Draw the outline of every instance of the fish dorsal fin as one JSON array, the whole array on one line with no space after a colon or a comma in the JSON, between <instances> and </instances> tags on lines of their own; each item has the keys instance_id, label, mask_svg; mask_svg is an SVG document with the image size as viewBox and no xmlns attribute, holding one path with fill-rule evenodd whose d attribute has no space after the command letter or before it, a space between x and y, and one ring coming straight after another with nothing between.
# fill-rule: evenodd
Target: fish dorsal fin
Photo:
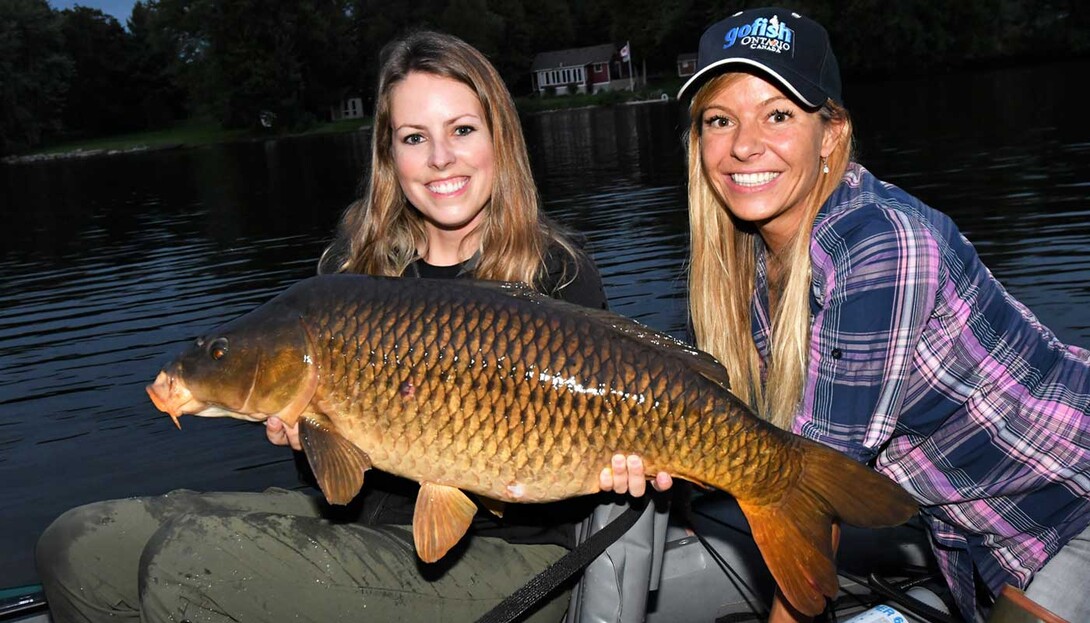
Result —
<instances>
[{"instance_id":1,"label":"fish dorsal fin","mask_svg":"<svg viewBox=\"0 0 1090 623\"><path fill-rule=\"evenodd\" d=\"M364 484L364 472L372 467L370 458L367 454L333 429L330 421L323 415L308 414L300 419L300 439L307 459L320 487L328 502L332 504L345 505L355 497Z\"/></svg>"},{"instance_id":2,"label":"fish dorsal fin","mask_svg":"<svg viewBox=\"0 0 1090 623\"><path fill-rule=\"evenodd\" d=\"M603 310L588 310L591 316L600 316L613 327L615 331L651 344L665 355L679 361L709 380L728 390L730 387L727 369L712 355L696 348L668 334L657 331L633 319L614 313L610 313Z\"/></svg>"},{"instance_id":3,"label":"fish dorsal fin","mask_svg":"<svg viewBox=\"0 0 1090 623\"><path fill-rule=\"evenodd\" d=\"M552 298L537 291L522 283L513 282L466 280L464 283L483 288L502 292L512 297L535 302L564 309L571 313L583 316L592 321L611 327L615 332L647 343L667 356L689 367L701 375L725 389L729 389L729 379L726 369L715 357L688 344L670 335L651 328L636 320L608 310L594 309Z\"/></svg>"},{"instance_id":4,"label":"fish dorsal fin","mask_svg":"<svg viewBox=\"0 0 1090 623\"><path fill-rule=\"evenodd\" d=\"M458 488L426 482L422 482L418 493L413 520L413 536L418 555L423 562L435 562L444 556L463 536L469 527L478 507Z\"/></svg>"}]
</instances>

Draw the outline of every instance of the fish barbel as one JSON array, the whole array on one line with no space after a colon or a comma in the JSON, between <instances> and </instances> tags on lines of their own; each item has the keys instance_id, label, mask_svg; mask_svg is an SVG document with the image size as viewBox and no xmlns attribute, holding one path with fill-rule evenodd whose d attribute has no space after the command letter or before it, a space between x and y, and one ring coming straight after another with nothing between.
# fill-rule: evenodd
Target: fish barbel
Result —
<instances>
[{"instance_id":1,"label":"fish barbel","mask_svg":"<svg viewBox=\"0 0 1090 623\"><path fill-rule=\"evenodd\" d=\"M439 559L462 538L478 508L463 492L502 502L546 502L599 492L598 474L616 452L640 455L648 473L661 472L733 494L746 516L765 562L786 598L801 612L817 615L838 591L830 530L834 520L865 527L894 526L907 520L918 508L910 496L890 479L832 449L777 428L759 418L729 391L725 369L711 356L617 314L556 301L518 284L328 274L303 280L258 308L204 335L162 369L147 391L155 405L177 421L180 414L262 421L273 415L299 427L303 449L328 502L345 505L358 493L371 467L420 482L412 532L419 557L428 563Z\"/></svg>"}]
</instances>

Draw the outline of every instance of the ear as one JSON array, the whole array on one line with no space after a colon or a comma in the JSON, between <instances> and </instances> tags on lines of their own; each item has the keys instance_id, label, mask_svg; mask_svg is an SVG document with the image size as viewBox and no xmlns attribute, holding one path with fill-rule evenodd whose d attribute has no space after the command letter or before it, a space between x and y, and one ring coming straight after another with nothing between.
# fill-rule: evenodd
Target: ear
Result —
<instances>
[{"instance_id":1,"label":"ear","mask_svg":"<svg viewBox=\"0 0 1090 623\"><path fill-rule=\"evenodd\" d=\"M825 123L823 133L821 148L821 154L822 158L828 158L842 140L845 140L846 124L843 119L833 119Z\"/></svg>"}]
</instances>

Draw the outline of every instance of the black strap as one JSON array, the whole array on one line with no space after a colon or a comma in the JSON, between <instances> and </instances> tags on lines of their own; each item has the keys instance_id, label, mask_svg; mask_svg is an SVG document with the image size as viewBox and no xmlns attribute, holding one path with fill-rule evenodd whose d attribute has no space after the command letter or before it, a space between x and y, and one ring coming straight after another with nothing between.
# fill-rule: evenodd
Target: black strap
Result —
<instances>
[{"instance_id":1,"label":"black strap","mask_svg":"<svg viewBox=\"0 0 1090 623\"><path fill-rule=\"evenodd\" d=\"M585 567L636 523L647 504L633 501L623 513L533 578L480 618L476 623L509 623L553 591L566 580Z\"/></svg>"},{"instance_id":2,"label":"black strap","mask_svg":"<svg viewBox=\"0 0 1090 623\"><path fill-rule=\"evenodd\" d=\"M893 601L897 604L911 611L912 615L922 618L931 623L955 623L959 620L953 616L915 598L907 593L908 589L914 586L921 585L932 579L928 574L907 582L900 586L872 572L868 578L868 583L875 592ZM943 577L939 575L936 579L941 582Z\"/></svg>"}]
</instances>

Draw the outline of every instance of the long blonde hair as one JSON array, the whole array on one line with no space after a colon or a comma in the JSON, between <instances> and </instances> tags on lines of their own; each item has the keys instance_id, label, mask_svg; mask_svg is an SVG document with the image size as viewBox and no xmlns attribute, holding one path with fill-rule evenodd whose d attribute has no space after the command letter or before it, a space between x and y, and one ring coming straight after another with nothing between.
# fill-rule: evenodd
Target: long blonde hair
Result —
<instances>
[{"instance_id":1,"label":"long blonde hair","mask_svg":"<svg viewBox=\"0 0 1090 623\"><path fill-rule=\"evenodd\" d=\"M371 176L365 195L345 209L336 237L319 259L319 272L353 272L393 276L401 275L418 256L418 250L428 248L423 216L408 202L399 184L392 152L391 90L414 71L457 80L470 88L479 98L493 142L495 170L492 192L481 225L466 240L477 240L478 248L467 250L469 255L480 253L472 271L476 278L523 282L534 286L545 271L544 257L553 243L574 257L578 253L567 232L544 215L532 174L520 121L510 94L493 65L476 49L453 35L421 30L387 44L381 53L382 65L378 81L371 144Z\"/></svg>"},{"instance_id":2,"label":"long blonde hair","mask_svg":"<svg viewBox=\"0 0 1090 623\"><path fill-rule=\"evenodd\" d=\"M783 289L772 320L770 364L766 373L767 385L761 377L760 358L752 335L751 301L756 287L757 251L762 242L754 227L735 219L718 198L705 173L700 150L701 121L705 109L718 92L740 78L741 74L730 72L713 78L696 93L690 106L690 125L688 133L688 195L690 226L689 304L697 345L719 359L727 369L733 392L753 407L761 417L782 428L790 429L805 383L809 357L811 320L809 297L811 281L810 233L819 209L839 183L852 157L852 126L847 110L830 100L818 112L826 123L844 123L841 137L827 159L829 174L823 174L805 199L807 208L800 228L786 249Z\"/></svg>"}]
</instances>

